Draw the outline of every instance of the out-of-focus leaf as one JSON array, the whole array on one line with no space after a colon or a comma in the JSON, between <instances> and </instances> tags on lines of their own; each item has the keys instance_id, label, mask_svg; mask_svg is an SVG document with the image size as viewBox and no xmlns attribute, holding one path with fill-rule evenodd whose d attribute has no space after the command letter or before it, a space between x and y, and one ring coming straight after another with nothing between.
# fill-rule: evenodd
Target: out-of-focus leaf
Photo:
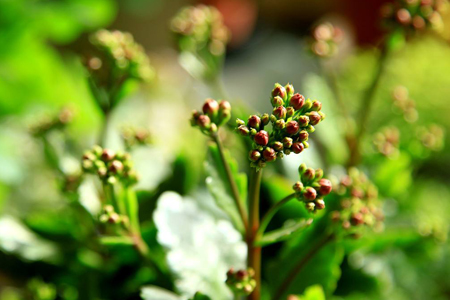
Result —
<instances>
[{"instance_id":1,"label":"out-of-focus leaf","mask_svg":"<svg viewBox=\"0 0 450 300\"><path fill-rule=\"evenodd\" d=\"M131 237L123 236L103 236L99 238L99 242L104 245L113 246L128 245L134 245L134 242L132 238Z\"/></svg>"},{"instance_id":2,"label":"out-of-focus leaf","mask_svg":"<svg viewBox=\"0 0 450 300\"><path fill-rule=\"evenodd\" d=\"M264 234L260 241L257 244L260 246L265 246L282 241L291 237L294 233L298 233L306 228L312 223L313 219L303 219L299 220L287 220L282 228L274 230Z\"/></svg>"},{"instance_id":3,"label":"out-of-focus leaf","mask_svg":"<svg viewBox=\"0 0 450 300\"><path fill-rule=\"evenodd\" d=\"M145 286L141 288L141 298L144 300L181 300L182 298L174 293L166 290L159 287L153 286Z\"/></svg>"},{"instance_id":4,"label":"out-of-focus leaf","mask_svg":"<svg viewBox=\"0 0 450 300\"><path fill-rule=\"evenodd\" d=\"M325 295L325 294L322 287L319 285L315 285L307 288L303 296L299 296L299 300L326 300Z\"/></svg>"},{"instance_id":5,"label":"out-of-focus leaf","mask_svg":"<svg viewBox=\"0 0 450 300\"><path fill-rule=\"evenodd\" d=\"M217 205L227 213L235 226L243 233L244 227L234 200L228 183L228 179L219 154L218 149L214 144L210 148L210 155L208 160L205 164L205 168L208 175L206 182L208 188L216 201ZM241 199L246 204L247 190L247 175L238 172L238 167L237 163L228 152L225 152L226 159L229 164L231 172L238 188Z\"/></svg>"},{"instance_id":6,"label":"out-of-focus leaf","mask_svg":"<svg viewBox=\"0 0 450 300\"><path fill-rule=\"evenodd\" d=\"M192 300L211 300L211 298L199 292L196 292L194 296L191 298L189 299Z\"/></svg>"},{"instance_id":7,"label":"out-of-focus leaf","mask_svg":"<svg viewBox=\"0 0 450 300\"><path fill-rule=\"evenodd\" d=\"M381 162L374 176L374 181L377 186L381 192L385 195L390 196L396 196L403 193L404 191L408 189L412 181L411 175L412 169L410 163L410 157L405 153L401 153L399 157L395 159L386 159Z\"/></svg>"},{"instance_id":8,"label":"out-of-focus leaf","mask_svg":"<svg viewBox=\"0 0 450 300\"><path fill-rule=\"evenodd\" d=\"M159 243L167 249L167 259L171 270L179 278L175 283L178 291L185 297L189 297L199 290L217 300L227 300L232 298L231 293L225 284L227 270L231 267L237 269L245 267L246 253L246 246L241 235L228 220L216 219L211 215L200 209L196 202L189 198L184 198L174 192L166 192L159 198L154 215L154 220L158 230L157 238Z\"/></svg>"}]
</instances>

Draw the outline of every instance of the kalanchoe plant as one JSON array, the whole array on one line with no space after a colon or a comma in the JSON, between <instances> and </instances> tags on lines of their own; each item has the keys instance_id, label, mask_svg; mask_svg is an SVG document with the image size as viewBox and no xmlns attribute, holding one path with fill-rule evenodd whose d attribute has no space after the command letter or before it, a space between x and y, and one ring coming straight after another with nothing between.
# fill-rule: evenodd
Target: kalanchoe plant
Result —
<instances>
[{"instance_id":1,"label":"kalanchoe plant","mask_svg":"<svg viewBox=\"0 0 450 300\"><path fill-rule=\"evenodd\" d=\"M380 230L383 225L383 214L380 205L377 188L369 180L364 173L355 168L352 168L348 171L348 175L344 175L334 188L334 193L338 195L339 203L337 209L330 213L333 222L343 229L344 234L354 237L360 236L363 232L364 228L371 228L375 230Z\"/></svg>"},{"instance_id":2,"label":"kalanchoe plant","mask_svg":"<svg viewBox=\"0 0 450 300\"><path fill-rule=\"evenodd\" d=\"M422 31L428 28L439 30L443 28L443 22L441 14L442 10L448 5L448 0L397 0L393 3L389 3L384 6L381 11L382 16L385 20L386 25L394 29L401 28L408 34L418 31Z\"/></svg>"},{"instance_id":3,"label":"kalanchoe plant","mask_svg":"<svg viewBox=\"0 0 450 300\"><path fill-rule=\"evenodd\" d=\"M318 25L313 29L312 34L312 38L310 42L310 49L313 54L321 58L328 58L334 56L338 51L339 45L343 40L343 31L338 27L328 22L325 22Z\"/></svg>"},{"instance_id":4,"label":"kalanchoe plant","mask_svg":"<svg viewBox=\"0 0 450 300\"><path fill-rule=\"evenodd\" d=\"M212 137L217 134L218 128L228 122L231 116L231 106L229 102L224 100L218 101L208 98L205 102L202 108L202 112L195 110L193 111L191 121L191 125L195 127L199 127L204 134Z\"/></svg>"},{"instance_id":5,"label":"kalanchoe plant","mask_svg":"<svg viewBox=\"0 0 450 300\"><path fill-rule=\"evenodd\" d=\"M246 122L240 119L236 121L237 126L236 129L241 135L247 136L253 141L252 145L252 149L249 153L249 159L251 162L251 166L259 170L265 167L267 162L271 162L286 155L293 153L297 154L301 153L304 149L309 147L308 140L309 134L315 131L315 127L325 118L325 114L321 111L322 105L320 101L307 99L302 95L294 92L294 87L290 84L283 86L277 83L272 91L271 98L271 102L273 109L271 116L267 114L259 115L251 115ZM266 127L271 123L270 129Z\"/></svg>"},{"instance_id":6,"label":"kalanchoe plant","mask_svg":"<svg viewBox=\"0 0 450 300\"><path fill-rule=\"evenodd\" d=\"M256 282L254 278L255 273L253 269L249 268L246 270L239 270L235 271L232 267L227 273L226 283L230 288L236 296L243 295L249 295L253 291L256 286Z\"/></svg>"},{"instance_id":7,"label":"kalanchoe plant","mask_svg":"<svg viewBox=\"0 0 450 300\"><path fill-rule=\"evenodd\" d=\"M182 66L195 77L205 80L215 80L221 70L227 42L229 41L230 33L223 23L222 16L215 7L203 5L184 7L171 21L171 29L175 36L178 48L181 54L180 59Z\"/></svg>"}]
</instances>

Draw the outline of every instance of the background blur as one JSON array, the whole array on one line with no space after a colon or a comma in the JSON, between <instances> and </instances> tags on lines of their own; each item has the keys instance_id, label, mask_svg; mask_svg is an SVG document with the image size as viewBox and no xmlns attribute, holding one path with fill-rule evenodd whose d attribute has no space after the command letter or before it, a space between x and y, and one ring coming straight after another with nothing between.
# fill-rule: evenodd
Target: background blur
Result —
<instances>
[{"instance_id":1,"label":"background blur","mask_svg":"<svg viewBox=\"0 0 450 300\"><path fill-rule=\"evenodd\" d=\"M189 127L188 120L191 108L198 107L206 97L219 97L204 84L195 80L180 66L169 26L170 20L182 6L198 2L175 0L46 0L0 0L0 299L56 299L46 296L44 282L52 282L58 290L58 299L138 299L139 287L153 280L155 275L140 266L134 254L123 251L117 259L98 253L98 247L84 242L94 233L92 221L73 212L72 202L62 199L50 169L45 163L40 145L27 130L41 115L56 113L62 106L74 109L75 117L64 133L52 137L63 155L63 168L68 172L77 168L83 151L93 145L100 131L102 116L90 94L80 55L88 51L88 34L102 27L131 32L136 41L144 46L157 73L157 80L133 94L114 111L106 145L114 149L122 147L118 132L120 125L129 124L148 128L153 134L152 148L137 150L133 157L142 179L138 186L142 220L148 223L148 240L155 240L155 229L150 220L155 201L162 191L169 189L187 195L204 180L201 166L206 152L206 139ZM441 34L429 33L408 40L406 45L392 55L376 95L375 107L370 116L364 165L383 195L386 218L385 234L351 247L341 265L342 273L334 297L346 299L391 299L450 299L450 247L447 241L450 223L450 105L450 11L444 15L445 27ZM269 94L275 82L292 83L299 92L322 101L327 117L317 134L325 156L311 150L299 159L289 159L277 170L295 182L298 163L305 161L313 167L323 167L339 175L348 155L342 136L342 120L317 60L306 50L311 28L320 21L329 21L345 30L345 39L337 57L326 62L338 70L337 84L350 111L357 112L360 96L368 84L376 64L376 50L383 32L378 12L384 0L204 0L205 4L214 5L221 11L232 34L223 72L223 84L230 102L243 110L270 111ZM390 126L396 127L401 137L397 156L379 160L372 141L375 134ZM399 84L407 88L420 117L413 127L393 108L392 92ZM422 126L427 128L436 123L446 132L443 147L438 149L422 148L413 143L416 129ZM99 208L91 187L83 190L83 206L95 215ZM276 246L266 252L266 260L271 263L277 252ZM246 157L237 148L235 155L243 167ZM38 298L18 291L44 291Z\"/></svg>"}]
</instances>

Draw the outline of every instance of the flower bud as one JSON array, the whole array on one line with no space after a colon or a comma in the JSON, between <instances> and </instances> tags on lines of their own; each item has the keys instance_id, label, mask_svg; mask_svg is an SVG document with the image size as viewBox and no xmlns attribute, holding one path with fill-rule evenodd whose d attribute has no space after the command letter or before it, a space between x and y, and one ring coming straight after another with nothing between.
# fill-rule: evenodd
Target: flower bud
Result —
<instances>
[{"instance_id":1,"label":"flower bud","mask_svg":"<svg viewBox=\"0 0 450 300\"><path fill-rule=\"evenodd\" d=\"M268 162L272 161L276 159L276 153L274 149L269 147L267 147L263 152L263 156L266 161Z\"/></svg>"},{"instance_id":2,"label":"flower bud","mask_svg":"<svg viewBox=\"0 0 450 300\"><path fill-rule=\"evenodd\" d=\"M219 103L219 110L224 111L231 111L231 106L229 102L225 100L221 100Z\"/></svg>"},{"instance_id":3,"label":"flower bud","mask_svg":"<svg viewBox=\"0 0 450 300\"><path fill-rule=\"evenodd\" d=\"M255 162L259 160L261 156L261 153L260 152L256 150L253 150L249 152L249 160L253 162Z\"/></svg>"},{"instance_id":4,"label":"flower bud","mask_svg":"<svg viewBox=\"0 0 450 300\"><path fill-rule=\"evenodd\" d=\"M325 208L325 203L323 199L319 199L314 202L315 203L315 207L317 210L321 210Z\"/></svg>"},{"instance_id":5,"label":"flower bud","mask_svg":"<svg viewBox=\"0 0 450 300\"><path fill-rule=\"evenodd\" d=\"M319 168L320 169L316 169L315 172L315 180L320 180L323 176L323 170Z\"/></svg>"},{"instance_id":6,"label":"flower bud","mask_svg":"<svg viewBox=\"0 0 450 300\"><path fill-rule=\"evenodd\" d=\"M238 118L236 120L236 126L239 126L237 127L245 125L245 121Z\"/></svg>"},{"instance_id":7,"label":"flower bud","mask_svg":"<svg viewBox=\"0 0 450 300\"><path fill-rule=\"evenodd\" d=\"M296 110L300 110L303 106L305 102L305 99L303 95L296 93L291 98L289 104Z\"/></svg>"},{"instance_id":8,"label":"flower bud","mask_svg":"<svg viewBox=\"0 0 450 300\"><path fill-rule=\"evenodd\" d=\"M218 124L219 126L225 124L230 120L231 116L231 110L219 110L219 117Z\"/></svg>"},{"instance_id":9,"label":"flower bud","mask_svg":"<svg viewBox=\"0 0 450 300\"><path fill-rule=\"evenodd\" d=\"M277 117L277 119L284 119L286 116L286 108L283 106L278 106L280 107L276 107L273 111L273 115Z\"/></svg>"},{"instance_id":10,"label":"flower bud","mask_svg":"<svg viewBox=\"0 0 450 300\"><path fill-rule=\"evenodd\" d=\"M303 127L301 128L308 126L308 125L310 121L309 117L307 116L301 116L298 118L298 122L300 126L301 127Z\"/></svg>"},{"instance_id":11,"label":"flower bud","mask_svg":"<svg viewBox=\"0 0 450 300\"><path fill-rule=\"evenodd\" d=\"M292 117L295 113L295 109L292 107L287 107L286 111L286 115L288 118Z\"/></svg>"},{"instance_id":12,"label":"flower bud","mask_svg":"<svg viewBox=\"0 0 450 300\"><path fill-rule=\"evenodd\" d=\"M267 132L263 130L261 130L255 135L254 140L256 143L256 144L264 146L268 144L269 138L269 136Z\"/></svg>"},{"instance_id":13,"label":"flower bud","mask_svg":"<svg viewBox=\"0 0 450 300\"><path fill-rule=\"evenodd\" d=\"M303 174L303 176L302 177L306 179L308 181L312 181L315 177L315 170L311 168L307 168Z\"/></svg>"},{"instance_id":14,"label":"flower bud","mask_svg":"<svg viewBox=\"0 0 450 300\"><path fill-rule=\"evenodd\" d=\"M236 279L242 281L240 280L244 280L247 276L248 275L246 271L244 270L238 270L236 273Z\"/></svg>"},{"instance_id":15,"label":"flower bud","mask_svg":"<svg viewBox=\"0 0 450 300\"><path fill-rule=\"evenodd\" d=\"M123 166L122 162L118 160L113 160L109 168L110 171L115 174L116 173L118 173L122 171L123 170Z\"/></svg>"},{"instance_id":16,"label":"flower bud","mask_svg":"<svg viewBox=\"0 0 450 300\"><path fill-rule=\"evenodd\" d=\"M286 123L286 133L290 135L294 135L298 132L300 127L298 122L294 121L290 121Z\"/></svg>"},{"instance_id":17,"label":"flower bud","mask_svg":"<svg viewBox=\"0 0 450 300\"><path fill-rule=\"evenodd\" d=\"M276 128L280 130L284 129L286 125L285 120L283 119L279 119L281 120L277 120L275 123L275 128Z\"/></svg>"},{"instance_id":18,"label":"flower bud","mask_svg":"<svg viewBox=\"0 0 450 300\"><path fill-rule=\"evenodd\" d=\"M311 109L314 111L320 111L322 107L322 103L316 100L315 99L312 103L312 105Z\"/></svg>"},{"instance_id":19,"label":"flower bud","mask_svg":"<svg viewBox=\"0 0 450 300\"><path fill-rule=\"evenodd\" d=\"M214 133L217 132L218 128L216 124L215 123L211 123L209 130L210 133Z\"/></svg>"},{"instance_id":20,"label":"flower bud","mask_svg":"<svg viewBox=\"0 0 450 300\"><path fill-rule=\"evenodd\" d=\"M278 141L277 141L273 143L272 147L277 151L282 151L283 149L283 143L282 143Z\"/></svg>"},{"instance_id":21,"label":"flower bud","mask_svg":"<svg viewBox=\"0 0 450 300\"><path fill-rule=\"evenodd\" d=\"M309 118L310 121L308 122L312 125L316 125L320 122L322 118L316 111L313 111L307 114Z\"/></svg>"},{"instance_id":22,"label":"flower bud","mask_svg":"<svg viewBox=\"0 0 450 300\"><path fill-rule=\"evenodd\" d=\"M308 99L305 101L304 108L307 112L308 111L311 109L312 105L312 101L309 99Z\"/></svg>"},{"instance_id":23,"label":"flower bud","mask_svg":"<svg viewBox=\"0 0 450 300\"><path fill-rule=\"evenodd\" d=\"M356 226L364 224L364 218L362 214L360 213L353 213L351 216L350 220L351 224Z\"/></svg>"},{"instance_id":24,"label":"flower bud","mask_svg":"<svg viewBox=\"0 0 450 300\"><path fill-rule=\"evenodd\" d=\"M100 145L95 145L92 149L92 153L98 157L101 156L101 155L103 151L102 147L98 146Z\"/></svg>"},{"instance_id":25,"label":"flower bud","mask_svg":"<svg viewBox=\"0 0 450 300\"><path fill-rule=\"evenodd\" d=\"M303 192L303 197L307 200L312 201L316 199L317 195L317 193L315 189L311 187L307 187Z\"/></svg>"},{"instance_id":26,"label":"flower bud","mask_svg":"<svg viewBox=\"0 0 450 300\"><path fill-rule=\"evenodd\" d=\"M293 139L289 137L285 137L282 141L284 148L291 148L291 147L293 143Z\"/></svg>"},{"instance_id":27,"label":"flower bud","mask_svg":"<svg viewBox=\"0 0 450 300\"><path fill-rule=\"evenodd\" d=\"M296 142L292 144L291 150L296 154L297 154L301 153L304 149L305 148L304 145L300 142Z\"/></svg>"},{"instance_id":28,"label":"flower bud","mask_svg":"<svg viewBox=\"0 0 450 300\"><path fill-rule=\"evenodd\" d=\"M271 103L273 107L279 107L284 105L284 102L282 98L278 96L277 96L273 98L272 97Z\"/></svg>"},{"instance_id":29,"label":"flower bud","mask_svg":"<svg viewBox=\"0 0 450 300\"><path fill-rule=\"evenodd\" d=\"M299 141L307 141L309 136L308 132L304 130L303 130L299 132Z\"/></svg>"},{"instance_id":30,"label":"flower bud","mask_svg":"<svg viewBox=\"0 0 450 300\"><path fill-rule=\"evenodd\" d=\"M330 180L322 178L322 179L319 180L320 187L319 188L319 193L323 196L328 195L332 190L332 185L330 181Z\"/></svg>"},{"instance_id":31,"label":"flower bud","mask_svg":"<svg viewBox=\"0 0 450 300\"><path fill-rule=\"evenodd\" d=\"M267 125L268 124L270 120L270 116L266 113L262 115L261 120L261 121L263 125Z\"/></svg>"},{"instance_id":32,"label":"flower bud","mask_svg":"<svg viewBox=\"0 0 450 300\"><path fill-rule=\"evenodd\" d=\"M403 8L401 9L399 9L396 14L396 18L400 24L405 25L409 24L411 20L411 15L407 9Z\"/></svg>"},{"instance_id":33,"label":"flower bud","mask_svg":"<svg viewBox=\"0 0 450 300\"><path fill-rule=\"evenodd\" d=\"M197 120L197 124L200 128L204 129L208 129L211 125L211 119L206 115L200 115Z\"/></svg>"},{"instance_id":34,"label":"flower bud","mask_svg":"<svg viewBox=\"0 0 450 300\"><path fill-rule=\"evenodd\" d=\"M297 181L293 186L294 191L299 192L301 192L302 191L304 186L303 185L300 181Z\"/></svg>"},{"instance_id":35,"label":"flower bud","mask_svg":"<svg viewBox=\"0 0 450 300\"><path fill-rule=\"evenodd\" d=\"M113 159L114 159L115 155L114 151L113 151L109 149L104 149L101 155L101 159L104 161L109 161Z\"/></svg>"},{"instance_id":36,"label":"flower bud","mask_svg":"<svg viewBox=\"0 0 450 300\"><path fill-rule=\"evenodd\" d=\"M254 115L253 114L250 118L249 116L248 122L248 126L254 128L258 130L261 122L261 120L258 116Z\"/></svg>"},{"instance_id":37,"label":"flower bud","mask_svg":"<svg viewBox=\"0 0 450 300\"><path fill-rule=\"evenodd\" d=\"M315 203L313 202L309 202L305 204L306 209L311 212L313 212L315 208Z\"/></svg>"},{"instance_id":38,"label":"flower bud","mask_svg":"<svg viewBox=\"0 0 450 300\"><path fill-rule=\"evenodd\" d=\"M272 91L272 97L276 97L278 96L282 98L284 101L286 98L286 89L284 87L277 83Z\"/></svg>"},{"instance_id":39,"label":"flower bud","mask_svg":"<svg viewBox=\"0 0 450 300\"><path fill-rule=\"evenodd\" d=\"M238 127L237 130L242 136L246 136L249 135L249 131L250 132L248 128L246 126L242 125Z\"/></svg>"},{"instance_id":40,"label":"flower bud","mask_svg":"<svg viewBox=\"0 0 450 300\"><path fill-rule=\"evenodd\" d=\"M294 88L292 84L288 83L285 87L286 92L287 94L287 98L293 97L291 96L293 95L295 91L294 92Z\"/></svg>"},{"instance_id":41,"label":"flower bud","mask_svg":"<svg viewBox=\"0 0 450 300\"><path fill-rule=\"evenodd\" d=\"M213 99L209 98L208 100L207 98L202 108L204 114L207 114L210 118L214 118L214 117L217 113L219 109L219 105L217 101Z\"/></svg>"}]
</instances>

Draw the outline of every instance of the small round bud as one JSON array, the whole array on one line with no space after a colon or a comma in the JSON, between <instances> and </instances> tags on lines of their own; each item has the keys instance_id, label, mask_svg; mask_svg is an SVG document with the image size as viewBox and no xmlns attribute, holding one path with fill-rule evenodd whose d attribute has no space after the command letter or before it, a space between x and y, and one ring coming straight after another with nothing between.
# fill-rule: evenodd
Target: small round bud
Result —
<instances>
[{"instance_id":1,"label":"small round bud","mask_svg":"<svg viewBox=\"0 0 450 300\"><path fill-rule=\"evenodd\" d=\"M311 109L314 111L320 111L322 107L322 103L316 100L315 99L312 103L312 105Z\"/></svg>"},{"instance_id":2,"label":"small round bud","mask_svg":"<svg viewBox=\"0 0 450 300\"><path fill-rule=\"evenodd\" d=\"M272 91L272 97L280 96L283 100L286 99L286 89L284 87L277 83L276 85L275 83L275 87Z\"/></svg>"},{"instance_id":3,"label":"small round bud","mask_svg":"<svg viewBox=\"0 0 450 300\"><path fill-rule=\"evenodd\" d=\"M241 126L245 125L245 121L238 118L236 120L236 124L238 127Z\"/></svg>"},{"instance_id":4,"label":"small round bud","mask_svg":"<svg viewBox=\"0 0 450 300\"><path fill-rule=\"evenodd\" d=\"M411 20L411 15L407 9L403 8L397 11L396 16L397 19L400 24L405 25L409 24Z\"/></svg>"},{"instance_id":5,"label":"small round bud","mask_svg":"<svg viewBox=\"0 0 450 300\"><path fill-rule=\"evenodd\" d=\"M323 199L319 199L314 202L315 203L315 207L317 210L321 210L325 208L325 201L324 203Z\"/></svg>"},{"instance_id":6,"label":"small round bud","mask_svg":"<svg viewBox=\"0 0 450 300\"><path fill-rule=\"evenodd\" d=\"M424 28L425 28L426 24L425 20L421 17L421 16L417 15L413 17L412 23L415 29L420 30Z\"/></svg>"},{"instance_id":7,"label":"small round bud","mask_svg":"<svg viewBox=\"0 0 450 300\"><path fill-rule=\"evenodd\" d=\"M305 98L303 95L296 93L291 98L289 104L296 110L300 110L303 106L305 102Z\"/></svg>"},{"instance_id":8,"label":"small round bud","mask_svg":"<svg viewBox=\"0 0 450 300\"><path fill-rule=\"evenodd\" d=\"M291 148L291 147L293 143L293 139L289 137L285 137L282 141L284 148Z\"/></svg>"},{"instance_id":9,"label":"small round bud","mask_svg":"<svg viewBox=\"0 0 450 300\"><path fill-rule=\"evenodd\" d=\"M285 87L285 88L287 95L288 98L292 97L292 95L293 95L295 91L294 92L294 88L292 84L288 83Z\"/></svg>"},{"instance_id":10,"label":"small round bud","mask_svg":"<svg viewBox=\"0 0 450 300\"><path fill-rule=\"evenodd\" d=\"M296 182L293 186L294 191L299 192L301 192L302 191L304 186L303 185L299 180L298 182Z\"/></svg>"},{"instance_id":11,"label":"small round bud","mask_svg":"<svg viewBox=\"0 0 450 300\"><path fill-rule=\"evenodd\" d=\"M221 100L219 103L219 110L224 111L231 111L231 106L229 102L225 100Z\"/></svg>"},{"instance_id":12,"label":"small round bud","mask_svg":"<svg viewBox=\"0 0 450 300\"><path fill-rule=\"evenodd\" d=\"M270 116L266 113L262 115L261 120L261 121L263 125L267 125L268 124L270 120Z\"/></svg>"},{"instance_id":13,"label":"small round bud","mask_svg":"<svg viewBox=\"0 0 450 300\"><path fill-rule=\"evenodd\" d=\"M303 142L303 141L307 141L309 137L309 135L307 131L303 130L299 132L299 140Z\"/></svg>"},{"instance_id":14,"label":"small round bud","mask_svg":"<svg viewBox=\"0 0 450 300\"><path fill-rule=\"evenodd\" d=\"M114 213L110 214L110 215L108 219L108 222L112 224L116 224L120 221L120 217L117 213Z\"/></svg>"},{"instance_id":15,"label":"small round bud","mask_svg":"<svg viewBox=\"0 0 450 300\"><path fill-rule=\"evenodd\" d=\"M307 187L303 192L303 197L307 200L312 201L316 199L317 195L317 193L315 189L311 187Z\"/></svg>"},{"instance_id":16,"label":"small round bud","mask_svg":"<svg viewBox=\"0 0 450 300\"><path fill-rule=\"evenodd\" d=\"M252 128L250 130L250 134L251 136L255 136L257 133L256 129Z\"/></svg>"},{"instance_id":17,"label":"small round bud","mask_svg":"<svg viewBox=\"0 0 450 300\"><path fill-rule=\"evenodd\" d=\"M240 134L244 136L245 136L249 135L249 131L250 132L248 128L246 126L242 125L237 128L237 129Z\"/></svg>"},{"instance_id":18,"label":"small round bud","mask_svg":"<svg viewBox=\"0 0 450 300\"><path fill-rule=\"evenodd\" d=\"M101 155L102 160L106 161L110 161L110 160L114 159L115 155L114 151L113 151L109 149L104 149Z\"/></svg>"},{"instance_id":19,"label":"small round bud","mask_svg":"<svg viewBox=\"0 0 450 300\"><path fill-rule=\"evenodd\" d=\"M280 107L276 107L273 111L273 115L279 119L284 119L286 116L286 112L287 114L286 108L283 106L278 106Z\"/></svg>"},{"instance_id":20,"label":"small round bud","mask_svg":"<svg viewBox=\"0 0 450 300\"><path fill-rule=\"evenodd\" d=\"M319 180L320 187L319 188L319 193L324 196L330 194L330 193L332 189L332 185L330 181L330 180L322 178L322 179Z\"/></svg>"},{"instance_id":21,"label":"small round bud","mask_svg":"<svg viewBox=\"0 0 450 300\"><path fill-rule=\"evenodd\" d=\"M308 112L309 122L312 125L317 125L322 119L322 117L315 111L313 111L309 113Z\"/></svg>"},{"instance_id":22,"label":"small round bud","mask_svg":"<svg viewBox=\"0 0 450 300\"><path fill-rule=\"evenodd\" d=\"M291 150L296 154L297 154L301 153L304 149L305 148L304 145L300 142L296 142L292 144Z\"/></svg>"},{"instance_id":23,"label":"small round bud","mask_svg":"<svg viewBox=\"0 0 450 300\"><path fill-rule=\"evenodd\" d=\"M272 161L276 159L276 153L274 149L269 147L267 147L263 152L263 156L266 161L268 162Z\"/></svg>"},{"instance_id":24,"label":"small round bud","mask_svg":"<svg viewBox=\"0 0 450 300\"><path fill-rule=\"evenodd\" d=\"M109 168L109 170L113 173L118 173L122 171L123 169L123 165L121 161L115 160L111 163L111 164Z\"/></svg>"},{"instance_id":25,"label":"small round bud","mask_svg":"<svg viewBox=\"0 0 450 300\"><path fill-rule=\"evenodd\" d=\"M309 202L305 204L306 209L311 212L313 212L315 208L315 203L313 202Z\"/></svg>"},{"instance_id":26,"label":"small round bud","mask_svg":"<svg viewBox=\"0 0 450 300\"><path fill-rule=\"evenodd\" d=\"M362 214L360 213L353 213L350 220L351 224L356 226L364 224L364 218Z\"/></svg>"},{"instance_id":27,"label":"small round bud","mask_svg":"<svg viewBox=\"0 0 450 300\"><path fill-rule=\"evenodd\" d=\"M300 175L300 176L304 173L307 168L307 166L303 163L299 166L298 171Z\"/></svg>"},{"instance_id":28,"label":"small round bud","mask_svg":"<svg viewBox=\"0 0 450 300\"><path fill-rule=\"evenodd\" d=\"M312 106L312 102L309 98L307 101L306 99L304 106L305 110L309 111L311 108Z\"/></svg>"},{"instance_id":29,"label":"small round bud","mask_svg":"<svg viewBox=\"0 0 450 300\"><path fill-rule=\"evenodd\" d=\"M272 147L277 151L282 151L283 149L283 143L282 143L278 141L277 141L273 143Z\"/></svg>"},{"instance_id":30,"label":"small round bud","mask_svg":"<svg viewBox=\"0 0 450 300\"><path fill-rule=\"evenodd\" d=\"M292 117L295 113L295 109L292 107L287 107L286 111L286 115L288 118Z\"/></svg>"},{"instance_id":31,"label":"small round bud","mask_svg":"<svg viewBox=\"0 0 450 300\"><path fill-rule=\"evenodd\" d=\"M275 128L276 128L280 130L284 129L286 125L285 120L283 119L279 119L281 120L277 120L275 123Z\"/></svg>"},{"instance_id":32,"label":"small round bud","mask_svg":"<svg viewBox=\"0 0 450 300\"><path fill-rule=\"evenodd\" d=\"M204 104L202 108L203 113L206 114L210 117L212 117L216 114L219 109L219 105L217 101L212 99L207 99Z\"/></svg>"},{"instance_id":33,"label":"small round bud","mask_svg":"<svg viewBox=\"0 0 450 300\"><path fill-rule=\"evenodd\" d=\"M290 135L294 135L299 131L300 127L298 122L294 121L290 121L286 123L286 133Z\"/></svg>"},{"instance_id":34,"label":"small round bud","mask_svg":"<svg viewBox=\"0 0 450 300\"><path fill-rule=\"evenodd\" d=\"M255 135L254 140L256 143L256 144L264 146L268 144L269 140L269 136L267 132L263 130L261 130Z\"/></svg>"},{"instance_id":35,"label":"small round bud","mask_svg":"<svg viewBox=\"0 0 450 300\"><path fill-rule=\"evenodd\" d=\"M251 115L253 116L249 117L248 122L248 126L256 129L260 129L259 128L261 122L261 120L258 116L254 115Z\"/></svg>"},{"instance_id":36,"label":"small round bud","mask_svg":"<svg viewBox=\"0 0 450 300\"><path fill-rule=\"evenodd\" d=\"M315 170L311 168L307 168L303 174L303 176L302 177L309 181L313 180L315 177Z\"/></svg>"},{"instance_id":37,"label":"small round bud","mask_svg":"<svg viewBox=\"0 0 450 300\"><path fill-rule=\"evenodd\" d=\"M236 279L241 281L245 279L247 276L248 275L246 271L244 270L238 270L236 273Z\"/></svg>"},{"instance_id":38,"label":"small round bud","mask_svg":"<svg viewBox=\"0 0 450 300\"><path fill-rule=\"evenodd\" d=\"M271 101L272 106L275 107L279 107L284 105L284 102L282 98L278 96L274 97Z\"/></svg>"},{"instance_id":39,"label":"small round bud","mask_svg":"<svg viewBox=\"0 0 450 300\"><path fill-rule=\"evenodd\" d=\"M320 180L323 176L323 170L319 168L320 169L316 169L315 172L315 180Z\"/></svg>"},{"instance_id":40,"label":"small round bud","mask_svg":"<svg viewBox=\"0 0 450 300\"><path fill-rule=\"evenodd\" d=\"M261 156L261 153L260 152L256 150L253 150L249 152L249 159L253 162L255 162L259 160Z\"/></svg>"},{"instance_id":41,"label":"small round bud","mask_svg":"<svg viewBox=\"0 0 450 300\"><path fill-rule=\"evenodd\" d=\"M211 123L211 119L206 115L200 115L197 120L197 124L200 128L204 128L206 129L210 127Z\"/></svg>"}]
</instances>

